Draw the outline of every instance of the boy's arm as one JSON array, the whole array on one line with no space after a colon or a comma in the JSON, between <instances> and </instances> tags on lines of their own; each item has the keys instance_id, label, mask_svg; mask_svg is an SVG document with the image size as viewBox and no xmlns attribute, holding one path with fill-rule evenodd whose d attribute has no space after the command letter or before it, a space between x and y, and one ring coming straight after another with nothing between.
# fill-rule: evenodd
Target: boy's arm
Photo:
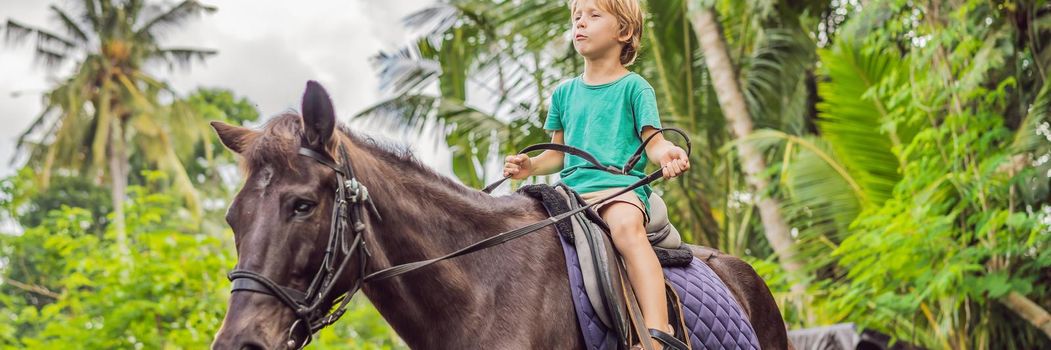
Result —
<instances>
[{"instance_id":1,"label":"boy's arm","mask_svg":"<svg viewBox=\"0 0 1051 350\"><path fill-rule=\"evenodd\" d=\"M664 168L664 178L670 178L677 176L689 168L689 161L688 156L683 149L666 140L663 136L657 129L651 126L644 126L641 133L643 141L655 133L659 133L646 145L646 153L648 158L651 162Z\"/></svg>"},{"instance_id":2,"label":"boy's arm","mask_svg":"<svg viewBox=\"0 0 1051 350\"><path fill-rule=\"evenodd\" d=\"M562 170L564 163L564 153L562 152L550 150L546 150L535 157L531 157L532 170L530 175L548 175ZM564 136L562 130L557 130L553 132L551 143L564 144Z\"/></svg>"}]
</instances>

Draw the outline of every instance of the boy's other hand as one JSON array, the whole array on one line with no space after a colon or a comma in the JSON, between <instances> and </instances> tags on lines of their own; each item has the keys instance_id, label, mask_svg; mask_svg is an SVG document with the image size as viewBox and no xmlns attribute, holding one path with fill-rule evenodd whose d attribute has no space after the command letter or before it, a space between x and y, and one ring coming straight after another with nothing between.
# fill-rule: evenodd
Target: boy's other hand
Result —
<instances>
[{"instance_id":1,"label":"boy's other hand","mask_svg":"<svg viewBox=\"0 0 1051 350\"><path fill-rule=\"evenodd\" d=\"M666 179L670 179L680 175L690 167L687 153L681 147L673 146L668 148L666 152L659 159L662 169L663 177Z\"/></svg>"},{"instance_id":2,"label":"boy's other hand","mask_svg":"<svg viewBox=\"0 0 1051 350\"><path fill-rule=\"evenodd\" d=\"M530 157L525 154L519 154L505 157L505 163L503 175L512 179L519 180L524 179L531 175L532 169L532 165Z\"/></svg>"}]
</instances>

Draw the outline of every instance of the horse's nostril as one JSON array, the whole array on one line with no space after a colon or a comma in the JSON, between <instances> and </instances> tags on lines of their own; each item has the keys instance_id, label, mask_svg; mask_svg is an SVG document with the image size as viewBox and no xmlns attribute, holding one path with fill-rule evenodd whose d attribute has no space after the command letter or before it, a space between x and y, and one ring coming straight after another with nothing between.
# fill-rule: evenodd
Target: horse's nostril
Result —
<instances>
[{"instance_id":1,"label":"horse's nostril","mask_svg":"<svg viewBox=\"0 0 1051 350\"><path fill-rule=\"evenodd\" d=\"M250 343L246 344L243 344L240 350L263 350L264 348L254 343Z\"/></svg>"},{"instance_id":2,"label":"horse's nostril","mask_svg":"<svg viewBox=\"0 0 1051 350\"><path fill-rule=\"evenodd\" d=\"M265 348L260 344L256 342L252 341L248 341L248 342L243 343L240 348L240 350L264 350Z\"/></svg>"}]
</instances>

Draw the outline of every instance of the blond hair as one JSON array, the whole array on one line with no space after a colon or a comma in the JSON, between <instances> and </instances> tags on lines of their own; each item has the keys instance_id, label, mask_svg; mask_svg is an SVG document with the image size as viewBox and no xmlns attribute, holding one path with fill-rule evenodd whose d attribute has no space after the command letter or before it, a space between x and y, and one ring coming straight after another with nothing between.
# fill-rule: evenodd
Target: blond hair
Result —
<instances>
[{"instance_id":1,"label":"blond hair","mask_svg":"<svg viewBox=\"0 0 1051 350\"><path fill-rule=\"evenodd\" d=\"M617 20L620 26L620 30L618 36L630 33L631 35L627 42L623 43L620 58L620 63L624 66L629 66L634 63L638 55L638 51L641 45L641 38L643 27L643 13L638 0L595 0L597 6L601 9L612 14ZM569 6L571 15L576 11L577 3L581 0L569 0Z\"/></svg>"}]
</instances>

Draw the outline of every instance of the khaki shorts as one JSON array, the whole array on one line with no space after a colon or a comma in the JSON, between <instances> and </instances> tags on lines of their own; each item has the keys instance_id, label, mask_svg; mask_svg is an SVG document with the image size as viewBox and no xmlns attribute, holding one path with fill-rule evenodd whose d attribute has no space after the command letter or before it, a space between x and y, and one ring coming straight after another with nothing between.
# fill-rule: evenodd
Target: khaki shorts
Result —
<instances>
[{"instance_id":1,"label":"khaki shorts","mask_svg":"<svg viewBox=\"0 0 1051 350\"><path fill-rule=\"evenodd\" d=\"M601 208L617 202L621 202L633 205L642 212L644 219L643 225L649 223L649 217L644 205L634 191L629 191L610 199L601 204L598 204L592 207L598 214ZM585 202L589 204L624 189L623 187L621 188L612 188L604 190L586 193L581 193L580 195Z\"/></svg>"}]
</instances>

